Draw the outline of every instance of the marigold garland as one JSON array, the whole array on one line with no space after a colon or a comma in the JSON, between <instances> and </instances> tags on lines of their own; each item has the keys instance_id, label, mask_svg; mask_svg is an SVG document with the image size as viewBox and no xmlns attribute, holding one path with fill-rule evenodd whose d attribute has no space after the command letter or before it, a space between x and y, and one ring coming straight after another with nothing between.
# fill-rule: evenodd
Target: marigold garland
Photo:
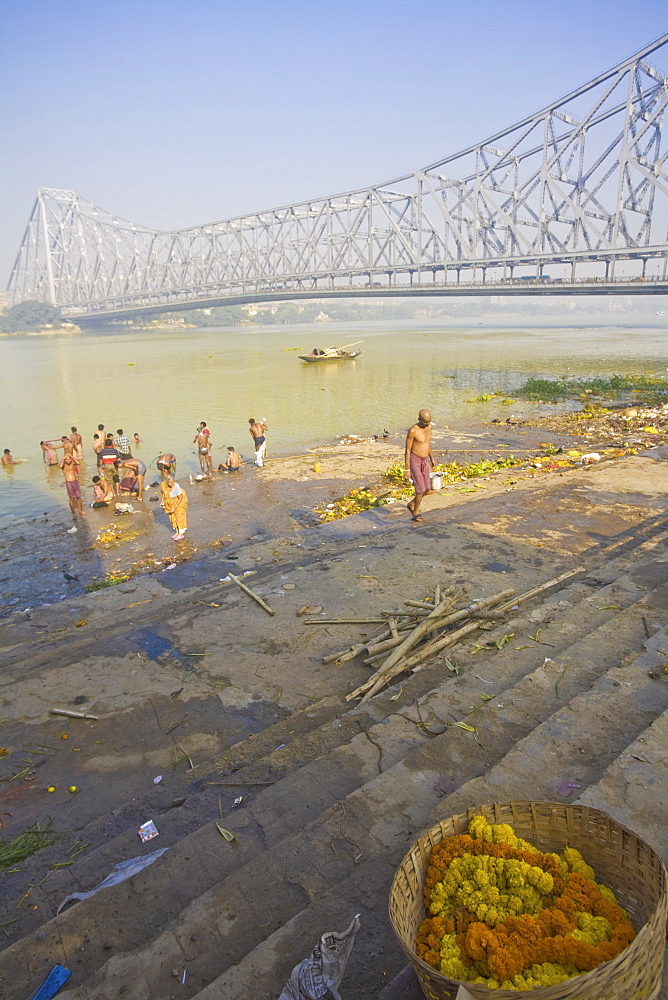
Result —
<instances>
[{"instance_id":1,"label":"marigold garland","mask_svg":"<svg viewBox=\"0 0 668 1000\"><path fill-rule=\"evenodd\" d=\"M595 968L601 963L616 957L636 936L628 914L619 906L611 889L595 882L595 872L575 849L567 846L561 854L543 853L517 836L509 824L490 824L484 816L476 816L469 822L469 834L445 838L432 852L424 886L425 907L430 915L421 924L417 939L417 955L448 978L511 990L524 990L553 985Z\"/></svg>"}]
</instances>

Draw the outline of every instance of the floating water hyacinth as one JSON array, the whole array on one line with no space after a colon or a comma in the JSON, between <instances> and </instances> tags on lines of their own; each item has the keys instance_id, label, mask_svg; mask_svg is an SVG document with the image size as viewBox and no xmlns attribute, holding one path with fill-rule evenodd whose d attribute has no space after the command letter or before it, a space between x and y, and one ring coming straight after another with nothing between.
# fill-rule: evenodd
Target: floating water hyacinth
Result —
<instances>
[{"instance_id":1,"label":"floating water hyacinth","mask_svg":"<svg viewBox=\"0 0 668 1000\"><path fill-rule=\"evenodd\" d=\"M432 852L424 889L425 905L429 914L418 931L417 956L451 979L480 984L494 989L525 990L561 983L616 957L636 936L628 914L618 904L611 889L595 881L595 873L578 851L567 846L561 854L540 852L529 843L517 837L509 824L491 824L480 814L469 822L469 834L445 838Z\"/></svg>"}]
</instances>

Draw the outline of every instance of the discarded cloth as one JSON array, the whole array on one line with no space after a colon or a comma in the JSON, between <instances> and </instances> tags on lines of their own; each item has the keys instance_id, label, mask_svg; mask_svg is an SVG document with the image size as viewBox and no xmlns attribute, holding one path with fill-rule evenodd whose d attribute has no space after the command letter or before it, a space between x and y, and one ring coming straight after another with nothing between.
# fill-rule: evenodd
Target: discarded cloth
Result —
<instances>
[{"instance_id":1,"label":"discarded cloth","mask_svg":"<svg viewBox=\"0 0 668 1000\"><path fill-rule=\"evenodd\" d=\"M360 926L360 916L358 913L342 933L324 933L310 956L293 969L292 973L278 1000L341 1000L338 988L343 976L354 942L355 936Z\"/></svg>"}]
</instances>

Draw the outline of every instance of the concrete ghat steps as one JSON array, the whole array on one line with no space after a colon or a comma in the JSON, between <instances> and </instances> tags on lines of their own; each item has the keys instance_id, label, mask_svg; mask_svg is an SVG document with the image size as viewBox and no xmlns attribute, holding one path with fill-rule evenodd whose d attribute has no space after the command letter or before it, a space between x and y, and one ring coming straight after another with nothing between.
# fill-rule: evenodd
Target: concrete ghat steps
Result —
<instances>
[{"instance_id":1,"label":"concrete ghat steps","mask_svg":"<svg viewBox=\"0 0 668 1000\"><path fill-rule=\"evenodd\" d=\"M355 872L355 858L382 857L389 849L391 865L398 861L415 831L428 820L429 808L438 801L443 768L451 765L452 729L344 797L340 796L317 820L281 838L194 902L146 948L113 957L86 988L92 986L95 997L149 998L169 995L171 968L179 965L184 954L192 956L191 976L178 995L192 996L197 985L212 979L216 966L221 973L242 959L251 948L306 906ZM614 726L609 740L617 740L617 753L628 739L628 729L635 723L640 729L650 717L649 710L628 711L644 687L639 678L647 673L644 664L634 670L632 690L621 684L615 691L617 713L622 715L626 726ZM135 881L133 899L141 894L144 911L150 912L157 899L151 883L140 876ZM440 816L458 810L457 795L463 796L479 779L473 778L438 807ZM334 784L342 769L332 770L317 771L331 798L341 794ZM68 926L60 929L74 946L80 935L91 934L95 924L89 925L86 914L80 914L78 933L70 939ZM589 770L584 780L594 780L600 772L601 754L586 758ZM255 915L264 908L268 883L272 884L273 912L260 922ZM244 850L252 830L240 829L240 850ZM75 990L64 995L70 1000L91 994ZM634 664L608 672L625 671L627 683ZM590 707L581 707L585 726L590 718ZM466 759L462 756L461 776L466 779ZM505 789L497 790L495 797L508 797ZM549 787L549 797L560 798ZM661 684L647 679L649 686ZM559 775L552 774L553 785Z\"/></svg>"},{"instance_id":2,"label":"concrete ghat steps","mask_svg":"<svg viewBox=\"0 0 668 1000\"><path fill-rule=\"evenodd\" d=\"M258 997L274 995L294 964L308 953L307 937L302 929L310 930L314 937L313 927L342 927L349 913L341 912L339 925L315 923L307 918L310 912L316 919L316 908L309 908L292 919L290 930L292 935L283 938L284 927L259 945L236 965L223 972L221 976L195 996L197 1000L225 1000L233 995L236 1000L254 1000ZM630 745L625 747L623 738L616 741L617 760L601 775L597 767L600 755L594 754L585 780L599 778L599 782L592 784L580 799L594 805L600 802L601 792L609 786L611 775L640 748L653 757L661 751L661 746L668 724L668 710L664 708L663 714L634 740ZM662 684L647 677L648 669L654 669L661 659L656 650L657 645L668 641L668 629L664 629L656 642L649 641L645 652L640 654L628 667L618 669L632 679L625 682L633 688L635 696L646 688L645 679L652 685ZM391 970L395 955L392 951L393 938L385 912L381 916L381 924L369 929L368 936L372 943L372 954L386 956L390 959L376 968L376 996L381 981L379 972ZM366 964L369 954L364 941L360 940L349 965L345 986L351 996L361 995L366 981ZM477 783L472 781L463 786L457 793L440 803L425 825L429 826L439 818L481 801L477 791L472 796L468 794ZM420 996L415 979L404 969L381 995L386 1000L412 1000ZM376 855L379 861L393 870L418 830L402 844L394 844L385 836ZM659 841L652 837L653 829L645 830L642 823L634 822L634 828L659 850L666 851L666 823ZM352 898L352 909L363 908L363 898L357 881L358 893ZM634 703L638 699L624 690L623 701ZM663 684L664 692L661 703L668 706L668 685ZM514 757L511 752L500 763L498 768L503 768ZM282 940L289 945L288 955L277 946ZM615 816L615 804L608 793L607 803ZM579 709L584 712L582 722L586 723L588 715L582 704ZM357 793L357 798L369 792L368 786ZM296 938L300 939L301 953L295 946ZM409 805L404 794L402 805L406 809ZM506 798L506 788L496 798ZM593 690L580 697L595 696ZM375 914L365 914L372 920L377 920ZM267 968L273 968L272 975L268 974ZM395 795L394 808L399 805ZM358 908L357 901L360 897L362 902ZM538 795L547 790L538 789ZM666 817L657 816L659 822ZM389 880L384 889L387 894ZM666 784L664 779L664 801Z\"/></svg>"},{"instance_id":3,"label":"concrete ghat steps","mask_svg":"<svg viewBox=\"0 0 668 1000\"><path fill-rule=\"evenodd\" d=\"M428 734L417 727L421 720L453 710L462 715L487 689L470 670L425 697L439 671L439 667L416 674L403 684L402 699L410 705L395 708L388 695L371 701L365 710L355 708L336 719L337 699L327 699L284 720L230 749L219 763L223 780L229 774L237 783L234 794L243 792L245 802L267 845L310 820L324 804L318 773L325 768L347 774L346 784L339 777L339 794L346 794L382 769L386 769L417 747L430 741ZM102 880L115 863L137 852L136 829L150 811L161 832L160 845L173 847L163 879L184 867L189 871L187 895L174 896L167 885L156 906L152 921L144 925L135 944L150 936L152 926L159 926L175 916L183 905L216 883L216 864L190 864L184 855L208 859L211 848L212 817L216 816L218 795L231 790L201 785L201 780L218 778L201 767L153 791L154 807L144 803L142 817L132 801L79 832L81 841L96 845L73 867L58 871L45 890L35 892L35 900L42 905L33 922L35 929L69 892L84 890ZM564 615L562 641L617 613L613 610L637 597L640 591L626 579L597 590L575 583L539 607L542 619L549 618L553 632ZM484 672L503 688L542 664L544 647L532 643L518 655L509 645L488 664ZM50 860L60 860L61 850L58 845L27 863L20 882L37 884ZM535 612L506 626L520 633L535 630ZM170 808L180 785L187 794L180 808ZM568 593L571 600L586 595L578 607L558 597ZM234 823L244 823L245 809L234 813ZM599 663L604 663L600 649L606 638L597 636ZM155 869L151 879L159 887L161 869ZM280 784L264 789L260 782L282 780ZM290 810L285 808L286 791L293 796ZM420 707L414 711L409 702L418 696ZM315 769L301 768L320 757ZM123 948L128 943L122 938L115 946ZM483 769L487 764L481 758L476 766ZM584 653L576 650L575 657L582 660ZM26 930L32 924L24 918ZM288 741L282 748L277 740ZM630 610L631 620L638 616Z\"/></svg>"},{"instance_id":4,"label":"concrete ghat steps","mask_svg":"<svg viewBox=\"0 0 668 1000\"><path fill-rule=\"evenodd\" d=\"M421 716L412 708L395 710L387 695L370 704L379 715L390 715L386 721L381 720L375 728L370 730L371 734L370 739L363 734L354 739L355 747L350 749L342 748L340 757L326 760L322 762L328 773L327 780L332 781L338 768L340 781L336 789L337 796L347 795L347 790L377 774L379 766L384 770L390 768L407 753L425 745L424 749L431 752L435 745L426 735L415 727ZM608 602L621 606L629 603L640 594L634 583L626 579L621 579L609 587L593 590L585 584L575 584L556 595L544 604L542 608L549 608L550 612L547 617L554 615L573 621L575 617L579 618L581 630L592 626L595 617L597 621L620 616L614 609L605 609ZM268 827L268 841L273 844L291 830L300 829L312 818L307 810L315 804L320 809L326 803L317 801L317 788L312 784L311 791L300 779L307 779L308 775L300 773L294 784L292 799L296 806L296 816L291 816L287 823L275 822L273 827ZM220 855L220 848L222 841L210 823L208 830L201 832L204 838L212 836L213 840L205 848L204 841L198 846L194 841L190 848L185 842L181 845L185 851L192 849L193 886L196 891L205 891L209 886L203 886L197 877L197 872L208 867L215 871L215 867ZM499 654L495 651L489 654L499 666L498 680L506 686L518 677L511 669L512 662L519 657L531 658L531 667L542 663L544 649L533 644L530 650L514 652L512 648L515 641L522 644L519 640L513 640L513 644L509 644ZM448 693L444 705L465 710L475 694L487 689L475 679L475 675L470 671L450 680L443 690ZM95 875L92 868L80 869L84 874L84 885L72 887L88 888L106 875L114 862L137 852L135 824L133 824L132 835L127 842L127 849L122 851L112 859L108 854L101 855L99 873ZM86 930L81 935L69 929L64 935L70 948L82 947L85 952L96 951L92 937L97 937L97 957L93 962L93 966L105 960L107 956L99 939L99 921L97 925L93 915L90 921L84 919L83 923L95 928L95 932L90 934L90 942L86 941ZM418 674L404 683L404 695L408 700L412 693L421 693L425 690L422 686L429 680L433 683L440 679L442 668L432 667ZM287 768L283 752L274 750L270 756L273 760L265 761L260 753L258 761L259 742L247 759L247 767L252 763L270 766L275 776L279 776L281 768ZM151 913L157 915L163 904L161 898L167 898L169 904L167 909L172 911L172 916L178 913L188 901L169 887L163 897L154 897ZM467 735L458 730L450 730L443 739L445 757L449 754L447 747L448 741L456 753L458 738L460 746L462 736L472 742ZM535 635L536 617L529 614L525 619L513 621L502 627L512 630L527 626ZM257 814L259 818L270 816L275 812L270 805L271 793L262 805L264 796L258 796ZM582 615L577 616L577 608L571 603L567 609L559 606L564 603L567 593L573 602L577 598L583 599ZM489 680L493 676L489 671L492 665L487 658L488 654L484 653L475 658L475 666L484 661L486 669L485 675ZM487 766L486 754L471 760L477 769L472 772L477 774ZM428 697L423 699L424 708L421 708L422 716L426 719L429 708L441 707L437 700L430 706ZM117 945L120 949L132 947L132 940L123 940L123 935L119 934ZM28 981L32 986L38 973L36 968L30 959L30 977ZM550 641L549 623L545 623L541 635L542 641ZM309 753L317 755L318 751L325 748L316 738ZM96 899L103 899L104 893L85 904L77 904L80 914L82 908L91 906ZM316 787L320 779L320 768L316 764L313 770ZM131 899L125 901L122 905L132 906L137 894L133 890L130 894ZM235 818L240 823L247 822L250 831L251 822L243 820L242 814L234 813ZM349 773L345 774L341 771L341 762L346 758ZM150 881L159 872L160 861L151 872ZM39 951L45 959L48 952L48 948L40 946ZM249 857L245 850L236 860L243 861ZM272 745L269 732L264 750ZM88 968L89 957L87 954L81 963ZM297 756L302 763L306 759L301 751ZM68 889L57 894L58 900L67 893ZM171 871L177 872L178 868L177 858ZM309 740L313 738L312 733L301 734ZM263 850L266 845L257 842L258 849ZM344 837L341 844L345 851L347 842ZM63 914L62 918L54 922L56 926L68 914ZM527 663L522 663L522 669L526 673ZM448 695L457 693L457 698L451 699ZM440 787L438 794L442 794L446 787ZM172 815L186 815L179 810ZM144 878L140 876L138 880L134 880L135 885ZM29 941L30 948L34 951L34 945ZM161 926L161 922L156 920L157 927ZM548 653L554 654L553 650L547 649ZM356 709L349 714L354 717ZM250 778L250 773L246 771L246 777ZM163 839L160 843L164 845L167 841ZM256 738L248 744L255 744ZM103 903L101 913L107 904ZM326 722L323 729L331 724ZM412 711L413 721L409 721ZM53 960L63 960L61 956ZM455 740L450 739L454 732ZM24 994L18 992L17 998ZM51 926L46 924L45 931ZM344 733L344 740L349 737ZM331 750L331 743L326 749ZM572 675L570 669L567 677ZM24 992L30 990L28 985ZM568 638L575 638L572 634ZM373 720L369 718L367 724ZM198 850L204 853L197 854ZM502 669L504 663L508 664Z\"/></svg>"},{"instance_id":5,"label":"concrete ghat steps","mask_svg":"<svg viewBox=\"0 0 668 1000\"><path fill-rule=\"evenodd\" d=\"M169 847L192 834L197 840L197 831L217 815L220 794L227 810L236 794L243 794L246 806L263 790L262 782L276 781L350 740L352 736L381 723L387 728L361 742L366 749L368 774L375 774L378 754L385 754L383 766L388 766L429 737L416 728L421 716L402 706L423 698L442 680L443 666L435 664L401 682L402 696L396 708L389 691L362 708L347 709L343 697L331 696L298 711L232 747L213 762L218 773L212 773L212 761L180 776L172 776L151 790L148 800L143 799L140 813L136 799L124 803L78 830L80 841L92 845L74 866L57 871L44 888L33 892L39 911L23 910L21 932L36 930L69 892L89 889L104 878L115 863L137 853L136 830L149 814L156 822L161 834L160 845ZM527 630L535 632L535 614L551 619L553 631L562 620L564 638L572 640L596 622L601 622L615 613L610 607L629 603L640 591L621 582L605 588L593 588L585 583L574 583L545 601L542 607L507 625L521 635ZM6 878L6 903L0 906L0 920L13 918L15 901L28 884L38 884L52 861L62 860L62 845L56 845L24 863L21 875ZM542 662L542 646L514 653L510 663L497 674L504 686ZM481 686L475 677L463 674L446 685L458 705L479 696ZM207 787L207 780L234 780L235 786ZM509 648L493 656L500 661L508 660ZM191 885L206 889L199 872ZM354 773L364 781L364 771L357 766ZM215 881L215 868L208 877ZM300 790L296 800L304 800Z\"/></svg>"}]
</instances>

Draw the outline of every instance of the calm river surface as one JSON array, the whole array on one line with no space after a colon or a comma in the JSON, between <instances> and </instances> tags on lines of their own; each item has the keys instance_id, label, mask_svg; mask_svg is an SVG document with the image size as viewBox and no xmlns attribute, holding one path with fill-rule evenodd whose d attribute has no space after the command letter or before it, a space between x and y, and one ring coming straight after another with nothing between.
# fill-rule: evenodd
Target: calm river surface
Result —
<instances>
[{"instance_id":1,"label":"calm river surface","mask_svg":"<svg viewBox=\"0 0 668 1000\"><path fill-rule=\"evenodd\" d=\"M135 454L149 464L163 449L177 454L180 475L199 470L192 440L197 422L205 419L212 430L216 465L230 443L247 457L252 453L247 418L266 418L270 428L268 440L270 456L293 454L347 433L365 436L406 429L422 406L430 406L437 424L456 427L513 413L544 411L544 407L468 403L471 397L496 390L510 394L530 376L589 375L653 371L664 375L668 367L668 340L665 326L628 325L622 326L586 325L527 325L515 318L511 323L459 325L410 322L163 331L0 338L1 446L30 461L0 474L0 518L5 522L66 507L62 473L56 468L45 470L38 441L62 436L75 424L84 437L86 465L80 472L83 485L94 472L92 436L100 422L110 431L122 427L129 436L138 431L143 442ZM297 359L298 350L362 340L363 357L353 363L308 366Z\"/></svg>"}]
</instances>

